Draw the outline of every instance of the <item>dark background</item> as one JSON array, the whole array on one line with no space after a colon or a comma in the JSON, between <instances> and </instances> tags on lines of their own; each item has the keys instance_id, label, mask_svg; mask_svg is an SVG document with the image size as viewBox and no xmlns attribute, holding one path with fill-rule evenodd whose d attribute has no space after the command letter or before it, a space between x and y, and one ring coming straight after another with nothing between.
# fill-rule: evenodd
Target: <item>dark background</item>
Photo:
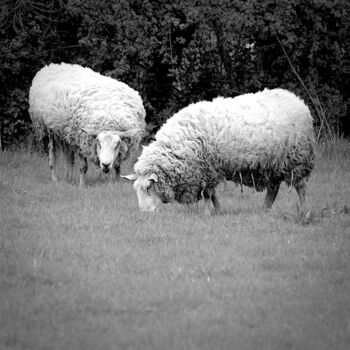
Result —
<instances>
[{"instance_id":1,"label":"dark background","mask_svg":"<svg viewBox=\"0 0 350 350\"><path fill-rule=\"evenodd\" d=\"M1 144L5 147L26 143L31 132L31 125L28 113L28 93L32 79L37 71L50 62L60 62L77 63L125 82L140 92L147 110L147 121L160 125L175 112L189 103L218 96L232 96L265 88L284 87L303 97L312 110L318 139L335 136L350 135L349 117L350 111L350 0L322 0L199 0L118 0L0 0L0 106Z\"/></svg>"}]
</instances>

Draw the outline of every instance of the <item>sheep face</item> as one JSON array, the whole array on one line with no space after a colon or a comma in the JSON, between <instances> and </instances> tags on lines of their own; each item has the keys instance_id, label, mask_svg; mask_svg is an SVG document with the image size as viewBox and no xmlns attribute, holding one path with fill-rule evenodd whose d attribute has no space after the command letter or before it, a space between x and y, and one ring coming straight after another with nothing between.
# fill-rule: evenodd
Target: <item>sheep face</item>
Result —
<instances>
[{"instance_id":1,"label":"sheep face","mask_svg":"<svg viewBox=\"0 0 350 350\"><path fill-rule=\"evenodd\" d=\"M150 212L154 212L158 210L161 205L163 201L156 193L154 187L154 183L158 181L156 174L146 175L141 175L139 176L135 174L123 176L122 177L132 181L134 181L134 188L137 194L139 205L140 211Z\"/></svg>"},{"instance_id":2,"label":"sheep face","mask_svg":"<svg viewBox=\"0 0 350 350\"><path fill-rule=\"evenodd\" d=\"M122 140L118 133L111 131L105 131L99 133L96 138L97 144L97 153L100 164L101 169L104 173L108 173L113 167L120 150Z\"/></svg>"}]
</instances>

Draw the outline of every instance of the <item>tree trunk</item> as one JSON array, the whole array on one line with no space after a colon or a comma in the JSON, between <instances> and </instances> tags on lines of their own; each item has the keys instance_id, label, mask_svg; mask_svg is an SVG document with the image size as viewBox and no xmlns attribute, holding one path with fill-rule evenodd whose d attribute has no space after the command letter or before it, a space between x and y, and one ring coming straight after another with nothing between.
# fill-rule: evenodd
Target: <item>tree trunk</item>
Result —
<instances>
[{"instance_id":1,"label":"tree trunk","mask_svg":"<svg viewBox=\"0 0 350 350\"><path fill-rule=\"evenodd\" d=\"M213 28L217 38L217 46L219 54L223 63L223 64L230 87L235 91L237 91L237 86L235 81L234 72L232 61L229 52L225 34L222 23L221 24L219 19L215 19L217 20L212 20L212 22Z\"/></svg>"}]
</instances>

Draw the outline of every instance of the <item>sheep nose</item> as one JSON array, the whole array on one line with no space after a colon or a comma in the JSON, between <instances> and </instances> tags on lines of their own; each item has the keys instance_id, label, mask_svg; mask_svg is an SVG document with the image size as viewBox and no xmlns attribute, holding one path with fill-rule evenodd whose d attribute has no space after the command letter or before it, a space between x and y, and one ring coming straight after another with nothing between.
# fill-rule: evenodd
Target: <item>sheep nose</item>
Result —
<instances>
[{"instance_id":1,"label":"sheep nose","mask_svg":"<svg viewBox=\"0 0 350 350\"><path fill-rule=\"evenodd\" d=\"M102 163L101 166L102 170L104 173L108 173L110 170L110 163L106 164L107 163Z\"/></svg>"}]
</instances>

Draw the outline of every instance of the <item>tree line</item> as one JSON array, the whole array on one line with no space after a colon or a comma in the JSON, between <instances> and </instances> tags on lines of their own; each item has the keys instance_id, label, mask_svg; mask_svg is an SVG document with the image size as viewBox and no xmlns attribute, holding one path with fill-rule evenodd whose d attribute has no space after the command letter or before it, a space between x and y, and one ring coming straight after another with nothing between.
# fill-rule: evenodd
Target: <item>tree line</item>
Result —
<instances>
[{"instance_id":1,"label":"tree line","mask_svg":"<svg viewBox=\"0 0 350 350\"><path fill-rule=\"evenodd\" d=\"M312 110L318 138L350 133L349 121L350 115L350 1L344 0L204 0L0 0L0 124L2 143L10 145L25 141L32 129L28 113L28 93L34 74L46 64L53 62L77 63L127 83L141 93L147 113L147 122L160 125L175 112L190 103L219 96L233 96L266 88L284 87L303 97Z\"/></svg>"}]
</instances>

